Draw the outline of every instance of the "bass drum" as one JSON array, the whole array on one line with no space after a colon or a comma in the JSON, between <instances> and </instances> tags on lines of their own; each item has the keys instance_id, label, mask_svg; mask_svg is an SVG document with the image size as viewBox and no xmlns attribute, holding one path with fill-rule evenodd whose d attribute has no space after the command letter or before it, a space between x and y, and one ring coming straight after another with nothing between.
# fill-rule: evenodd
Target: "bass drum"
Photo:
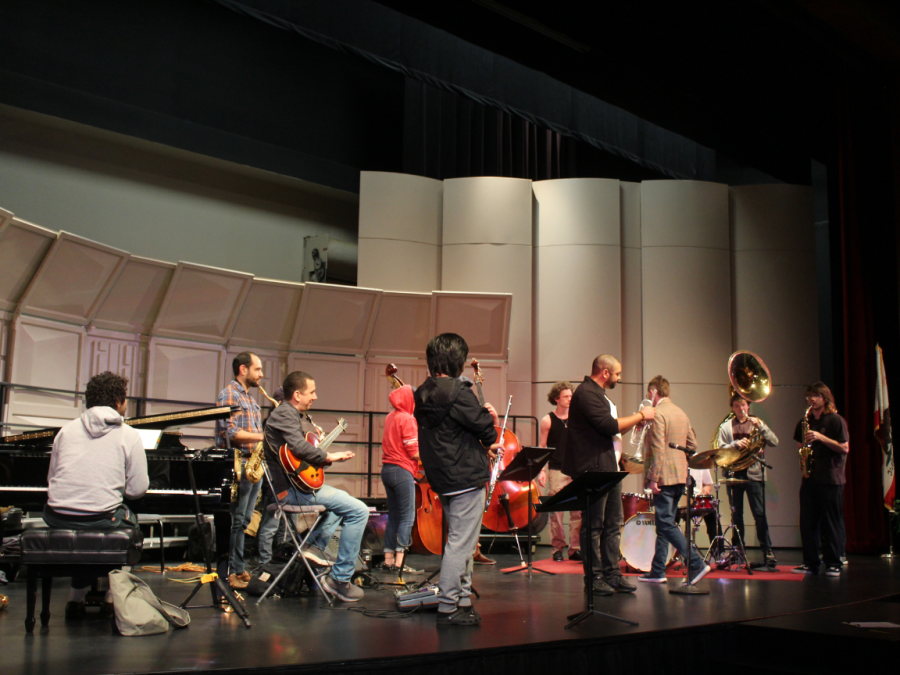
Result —
<instances>
[{"instance_id":1,"label":"bass drum","mask_svg":"<svg viewBox=\"0 0 900 675\"><path fill-rule=\"evenodd\" d=\"M656 540L655 513L640 512L628 519L624 524L620 546L621 554L627 565L633 570L644 572L650 571L655 552ZM675 554L675 549L670 543L665 562L667 566Z\"/></svg>"}]
</instances>

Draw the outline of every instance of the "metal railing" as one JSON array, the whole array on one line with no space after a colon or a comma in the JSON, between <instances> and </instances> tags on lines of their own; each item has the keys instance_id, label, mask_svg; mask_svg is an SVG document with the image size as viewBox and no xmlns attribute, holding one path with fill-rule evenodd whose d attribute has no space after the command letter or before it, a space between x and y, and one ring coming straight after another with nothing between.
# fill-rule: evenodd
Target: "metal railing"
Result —
<instances>
[{"instance_id":1,"label":"metal railing","mask_svg":"<svg viewBox=\"0 0 900 675\"><path fill-rule=\"evenodd\" d=\"M371 499L373 492L373 479L380 474L373 471L375 449L383 444L374 438L375 418L388 416L388 412L321 409L316 408L316 414L332 414L348 417L362 417L366 428L367 440L358 441L336 440L333 445L356 446L364 446L366 455L366 471L329 471L329 475L365 477L366 483L366 497ZM75 400L84 399L84 392L26 385L4 382L0 382L0 428L32 429L43 428L37 425L5 422L8 404L8 398L13 390L31 391L69 396ZM147 404L155 403L169 405L203 407L214 405L208 401L190 401L128 396L127 401L135 403L135 417L147 416ZM533 416L520 416L510 415L512 432L516 434L520 422L529 421L533 424L535 435L537 431L538 419ZM187 435L188 438L205 439L211 446L215 441L214 437ZM260 406L265 413L263 420L274 407L270 405ZM8 434L0 432L0 436Z\"/></svg>"}]
</instances>

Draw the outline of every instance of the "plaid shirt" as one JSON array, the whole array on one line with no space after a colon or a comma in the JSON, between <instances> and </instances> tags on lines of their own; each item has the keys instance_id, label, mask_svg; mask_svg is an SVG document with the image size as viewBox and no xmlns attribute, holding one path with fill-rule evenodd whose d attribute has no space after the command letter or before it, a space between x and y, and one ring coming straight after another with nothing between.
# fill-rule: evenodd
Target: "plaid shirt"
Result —
<instances>
[{"instance_id":1,"label":"plaid shirt","mask_svg":"<svg viewBox=\"0 0 900 675\"><path fill-rule=\"evenodd\" d=\"M227 420L217 420L216 425L216 445L220 448L227 447L225 435L230 439L240 430L256 433L262 433L259 405L250 396L241 384L234 379L227 387L222 390L217 399L217 406L238 406L240 411L232 414ZM240 448L243 456L248 456L257 442L252 441L236 442L232 441L231 447Z\"/></svg>"},{"instance_id":2,"label":"plaid shirt","mask_svg":"<svg viewBox=\"0 0 900 675\"><path fill-rule=\"evenodd\" d=\"M657 405L655 418L652 422L647 434L648 438L645 450L645 465L646 469L645 482L656 481L660 486L685 484L688 470L686 454L681 451L668 447L669 442L695 450L697 449L696 439L688 418L685 413L668 398L664 398Z\"/></svg>"}]
</instances>

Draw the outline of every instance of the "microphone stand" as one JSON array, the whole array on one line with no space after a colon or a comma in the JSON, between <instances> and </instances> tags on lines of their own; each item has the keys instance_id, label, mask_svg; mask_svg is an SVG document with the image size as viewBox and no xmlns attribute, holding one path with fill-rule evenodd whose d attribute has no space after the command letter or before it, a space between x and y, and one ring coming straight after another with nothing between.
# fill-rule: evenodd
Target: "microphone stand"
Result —
<instances>
[{"instance_id":1,"label":"microphone stand","mask_svg":"<svg viewBox=\"0 0 900 675\"><path fill-rule=\"evenodd\" d=\"M691 515L693 500L693 489L687 489L687 513L685 519L685 531L687 543L687 553L685 562L687 575L687 580L686 584L679 588L669 589L669 594L694 595L708 595L709 591L700 589L691 583L691 562L693 554L693 541L692 520ZM673 443L669 443L669 447L682 451L688 458L695 453L689 449L680 447ZM689 464L688 466L685 486L690 486L691 480Z\"/></svg>"}]
</instances>

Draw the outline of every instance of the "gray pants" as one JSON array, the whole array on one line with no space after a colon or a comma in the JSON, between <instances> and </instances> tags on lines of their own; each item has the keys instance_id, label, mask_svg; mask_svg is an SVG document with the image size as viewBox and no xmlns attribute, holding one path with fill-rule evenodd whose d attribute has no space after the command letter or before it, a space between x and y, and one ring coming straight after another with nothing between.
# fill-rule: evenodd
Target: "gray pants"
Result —
<instances>
[{"instance_id":1,"label":"gray pants","mask_svg":"<svg viewBox=\"0 0 900 675\"><path fill-rule=\"evenodd\" d=\"M458 606L465 607L471 606L471 583L473 568L473 555L476 548L481 527L485 495L484 487L452 496L440 496L445 518L448 528L448 536L442 560L439 584L439 612L452 613Z\"/></svg>"}]
</instances>

